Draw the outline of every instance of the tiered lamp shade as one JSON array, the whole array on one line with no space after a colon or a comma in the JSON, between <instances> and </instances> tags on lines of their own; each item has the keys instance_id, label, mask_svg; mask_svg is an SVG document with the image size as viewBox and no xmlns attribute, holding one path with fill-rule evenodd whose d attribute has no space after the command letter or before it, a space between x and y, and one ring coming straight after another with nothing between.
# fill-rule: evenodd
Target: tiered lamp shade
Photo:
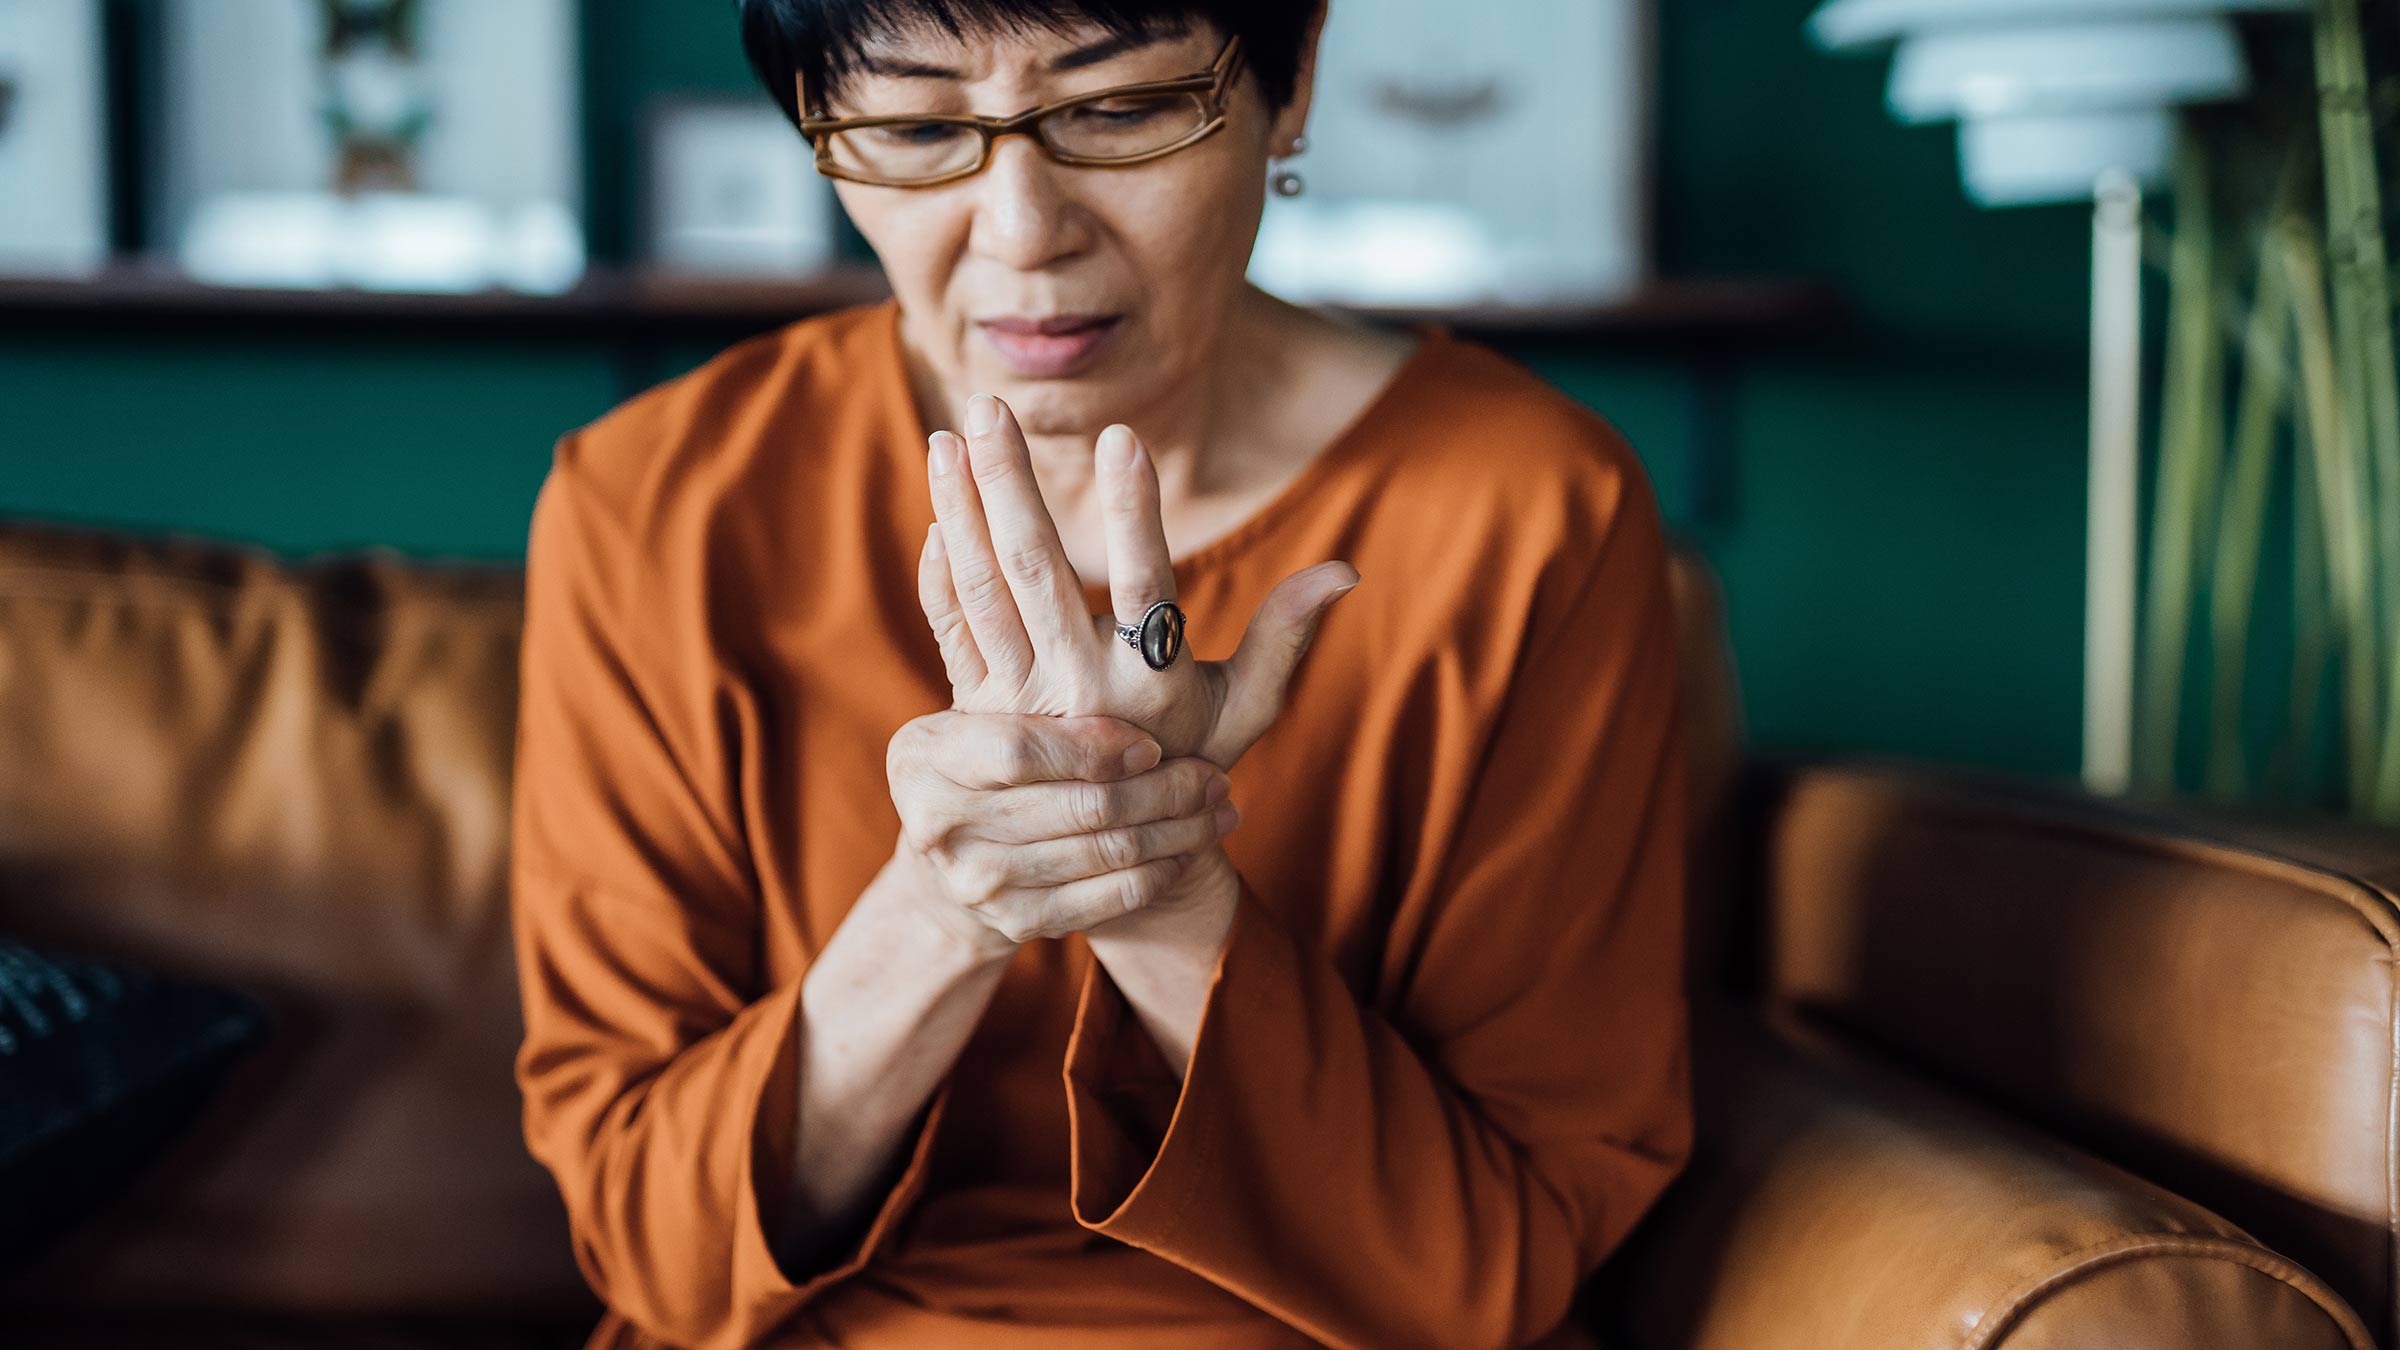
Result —
<instances>
[{"instance_id":1,"label":"tiered lamp shade","mask_svg":"<svg viewBox=\"0 0 2400 1350\"><path fill-rule=\"evenodd\" d=\"M2229 14L2240 11L2302 10L2309 0L1831 0L1809 21L1815 41L1831 50L1899 43L1887 96L1894 117L1912 125L1958 119L1965 190L1978 204L1989 206L2088 199L2100 174L2114 168L2153 185L2164 180L2171 150L2175 107L2241 97L2248 89L2248 71Z\"/></svg>"}]
</instances>

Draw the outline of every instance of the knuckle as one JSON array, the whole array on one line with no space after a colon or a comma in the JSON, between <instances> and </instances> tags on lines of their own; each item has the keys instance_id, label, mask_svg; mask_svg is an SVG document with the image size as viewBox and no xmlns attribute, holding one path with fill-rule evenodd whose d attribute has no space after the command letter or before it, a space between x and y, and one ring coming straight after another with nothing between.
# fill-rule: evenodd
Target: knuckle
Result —
<instances>
[{"instance_id":1,"label":"knuckle","mask_svg":"<svg viewBox=\"0 0 2400 1350\"><path fill-rule=\"evenodd\" d=\"M1056 561L1049 548L1037 543L1026 543L1009 546L1000 562L1007 575L1022 584L1032 587L1046 586L1056 577Z\"/></svg>"},{"instance_id":2,"label":"knuckle","mask_svg":"<svg viewBox=\"0 0 2400 1350\"><path fill-rule=\"evenodd\" d=\"M971 447L985 448L986 453L977 454L970 451L968 457L970 470L978 483L987 484L1004 482L1017 474L1019 466L1018 456L1008 452L1004 437L996 431L984 435L969 438Z\"/></svg>"},{"instance_id":3,"label":"knuckle","mask_svg":"<svg viewBox=\"0 0 2400 1350\"><path fill-rule=\"evenodd\" d=\"M1020 733L1009 737L1002 742L997 755L998 769L1005 780L1012 783L1023 783L1036 780L1040 775L1045 759L1038 742L1031 736Z\"/></svg>"},{"instance_id":4,"label":"knuckle","mask_svg":"<svg viewBox=\"0 0 2400 1350\"><path fill-rule=\"evenodd\" d=\"M887 778L897 784L922 757L925 741L924 719L918 718L903 724L887 742L886 757Z\"/></svg>"},{"instance_id":5,"label":"knuckle","mask_svg":"<svg viewBox=\"0 0 2400 1350\"><path fill-rule=\"evenodd\" d=\"M1125 830L1106 830L1089 836L1098 871L1111 872L1131 867L1140 859L1141 851L1133 832Z\"/></svg>"},{"instance_id":6,"label":"knuckle","mask_svg":"<svg viewBox=\"0 0 2400 1350\"><path fill-rule=\"evenodd\" d=\"M1075 832L1090 834L1107 829L1111 822L1111 794L1103 785L1079 782L1067 795L1067 810Z\"/></svg>"},{"instance_id":7,"label":"knuckle","mask_svg":"<svg viewBox=\"0 0 2400 1350\"><path fill-rule=\"evenodd\" d=\"M968 633L968 626L963 613L955 607L945 606L932 615L930 625L938 645L945 650L960 650Z\"/></svg>"},{"instance_id":8,"label":"knuckle","mask_svg":"<svg viewBox=\"0 0 2400 1350\"><path fill-rule=\"evenodd\" d=\"M1157 896L1157 884L1150 879L1158 875L1158 868L1144 868L1125 874L1116 886L1112 897L1120 913L1130 914L1144 908Z\"/></svg>"},{"instance_id":9,"label":"knuckle","mask_svg":"<svg viewBox=\"0 0 2400 1350\"><path fill-rule=\"evenodd\" d=\"M1006 583L1000 571L979 554L958 559L953 568L953 585L962 609L966 611L984 613L999 609L1006 595Z\"/></svg>"}]
</instances>

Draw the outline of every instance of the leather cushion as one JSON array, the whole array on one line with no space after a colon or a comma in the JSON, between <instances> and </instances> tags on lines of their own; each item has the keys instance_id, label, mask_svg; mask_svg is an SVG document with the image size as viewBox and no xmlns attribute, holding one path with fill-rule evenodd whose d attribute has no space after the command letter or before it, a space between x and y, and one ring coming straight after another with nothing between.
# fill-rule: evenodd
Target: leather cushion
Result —
<instances>
[{"instance_id":1,"label":"leather cushion","mask_svg":"<svg viewBox=\"0 0 2400 1350\"><path fill-rule=\"evenodd\" d=\"M2326 1285L2202 1207L1796 1027L1768 1031L1728 1014L1703 1029L1696 1056L1700 1135L1691 1165L1621 1255L1603 1268L1598 1303L1610 1344L1622 1350L1820 1350L1824 1347L1908 1347L1912 1350L2258 1350L2372 1350L2366 1328Z\"/></svg>"},{"instance_id":2,"label":"leather cushion","mask_svg":"<svg viewBox=\"0 0 2400 1350\"><path fill-rule=\"evenodd\" d=\"M1764 830L1773 986L1782 1002L2208 1205L2322 1276L2390 1338L2394 1325L2394 947L2400 939L2400 833L2357 826L2227 816L2200 808L2096 800L2073 788L1900 767L1856 765L1794 768Z\"/></svg>"},{"instance_id":3,"label":"leather cushion","mask_svg":"<svg viewBox=\"0 0 2400 1350\"><path fill-rule=\"evenodd\" d=\"M239 1073L210 1129L110 1215L86 1229L11 1291L15 1299L122 1309L244 1306L296 1312L589 1315L556 1190L523 1146L511 1062L522 1033L507 920L505 864L522 573L509 567L438 567L370 553L302 567L253 549L17 524L0 530L0 931L224 981L267 1001L280 1034Z\"/></svg>"}]
</instances>

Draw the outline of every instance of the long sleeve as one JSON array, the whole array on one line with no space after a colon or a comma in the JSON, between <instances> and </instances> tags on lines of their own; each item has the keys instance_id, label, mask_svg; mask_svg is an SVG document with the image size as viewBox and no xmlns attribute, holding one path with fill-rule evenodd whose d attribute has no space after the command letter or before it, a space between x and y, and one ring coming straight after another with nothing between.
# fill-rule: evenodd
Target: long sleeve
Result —
<instances>
[{"instance_id":1,"label":"long sleeve","mask_svg":"<svg viewBox=\"0 0 2400 1350\"><path fill-rule=\"evenodd\" d=\"M1608 522L1545 585L1455 834L1421 910L1393 915L1384 989L1355 991L1326 956L1305 946L1247 880L1180 1086L1165 1082L1123 997L1098 970L1085 983L1067 1059L1075 1218L1086 1227L1175 1261L1325 1343L1361 1347L1501 1347L1540 1338L1565 1318L1577 1286L1621 1240L1678 1171L1690 1149L1687 1024L1679 973L1684 841L1677 666L1663 529L1647 491L1624 489Z\"/></svg>"},{"instance_id":2,"label":"long sleeve","mask_svg":"<svg viewBox=\"0 0 2400 1350\"><path fill-rule=\"evenodd\" d=\"M734 806L741 769L716 720L726 707L693 600L668 594L676 563L580 475L570 435L539 495L530 528L513 810L512 893L526 1035L517 1065L528 1145L561 1187L580 1268L611 1310L657 1338L692 1348L749 1345L871 1258L919 1187L942 1097L929 1108L900 1177L846 1258L800 1279L780 1265L771 1238L789 1183L797 1090L798 981L763 988L758 890Z\"/></svg>"}]
</instances>

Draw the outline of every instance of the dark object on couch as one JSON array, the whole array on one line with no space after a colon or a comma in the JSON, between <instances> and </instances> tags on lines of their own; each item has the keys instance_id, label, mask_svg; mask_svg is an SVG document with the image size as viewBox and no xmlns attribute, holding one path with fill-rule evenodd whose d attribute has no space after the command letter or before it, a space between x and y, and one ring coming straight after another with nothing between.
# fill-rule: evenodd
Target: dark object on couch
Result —
<instances>
[{"instance_id":1,"label":"dark object on couch","mask_svg":"<svg viewBox=\"0 0 2400 1350\"><path fill-rule=\"evenodd\" d=\"M12 1270L116 1198L199 1116L236 1060L260 1040L267 1026L262 1008L236 991L110 964L79 960L0 940L0 1271Z\"/></svg>"},{"instance_id":2,"label":"dark object on couch","mask_svg":"<svg viewBox=\"0 0 2400 1350\"><path fill-rule=\"evenodd\" d=\"M1892 762L1776 762L1745 754L1714 585L1697 555L1678 551L1692 791L1692 946L1702 1133L1694 1164L1593 1288L1588 1310L1617 1350L1811 1350L1846 1348L2365 1350L2395 1322L2394 943L2400 943L2400 841L2391 832L2096 801L2071 788ZM519 1034L504 887L520 576L506 567L437 567L374 554L297 567L241 548L0 524L0 930L173 962L269 991L280 1033L164 1174L0 1294L0 1321L39 1313L67 1344L195 1345L220 1326L368 1327L377 1346L530 1329L570 1341L592 1316L549 1179L524 1155L510 1067Z\"/></svg>"}]
</instances>

